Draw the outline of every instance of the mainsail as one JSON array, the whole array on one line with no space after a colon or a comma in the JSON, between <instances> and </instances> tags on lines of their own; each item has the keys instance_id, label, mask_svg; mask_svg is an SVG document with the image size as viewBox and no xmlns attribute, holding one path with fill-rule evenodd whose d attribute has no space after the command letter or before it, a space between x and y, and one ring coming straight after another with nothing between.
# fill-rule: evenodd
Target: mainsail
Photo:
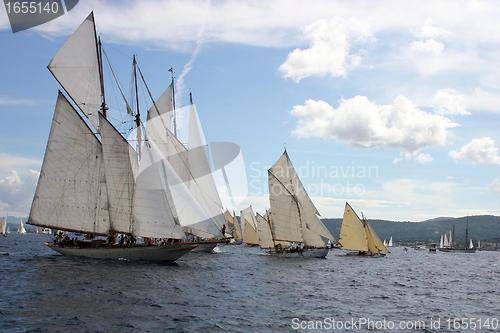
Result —
<instances>
[{"instance_id":1,"label":"mainsail","mask_svg":"<svg viewBox=\"0 0 500 333\"><path fill-rule=\"evenodd\" d=\"M59 92L47 146L29 217L30 223L39 226L84 233L101 234L107 235L110 230L106 182L101 144L94 133L71 105L61 92Z\"/></svg>"}]
</instances>

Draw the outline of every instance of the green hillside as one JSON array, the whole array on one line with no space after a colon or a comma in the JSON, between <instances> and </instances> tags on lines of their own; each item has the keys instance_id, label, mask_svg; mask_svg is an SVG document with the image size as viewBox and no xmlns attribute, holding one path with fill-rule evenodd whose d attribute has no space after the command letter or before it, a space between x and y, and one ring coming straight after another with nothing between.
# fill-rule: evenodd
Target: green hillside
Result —
<instances>
[{"instance_id":1,"label":"green hillside","mask_svg":"<svg viewBox=\"0 0 500 333\"><path fill-rule=\"evenodd\" d=\"M440 238L443 233L449 233L455 224L455 239L458 245L465 242L466 217L459 218L442 218L419 222L397 222L382 220L369 220L371 225L382 240L392 237L394 242L423 242L427 243L434 242L439 242ZM500 216L484 215L479 216L468 216L469 234L469 239L476 241L480 240L484 242L488 241L493 242L500 238ZM332 233L338 240L342 219L322 219L323 223Z\"/></svg>"}]
</instances>

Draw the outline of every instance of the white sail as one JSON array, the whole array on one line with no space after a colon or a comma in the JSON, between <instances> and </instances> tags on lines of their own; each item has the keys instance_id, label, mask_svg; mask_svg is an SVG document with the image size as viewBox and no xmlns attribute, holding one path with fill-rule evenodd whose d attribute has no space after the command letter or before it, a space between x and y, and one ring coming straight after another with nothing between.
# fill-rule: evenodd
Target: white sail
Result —
<instances>
[{"instance_id":1,"label":"white sail","mask_svg":"<svg viewBox=\"0 0 500 333\"><path fill-rule=\"evenodd\" d=\"M475 248L474 247L472 239L470 241L469 248L471 249Z\"/></svg>"},{"instance_id":2,"label":"white sail","mask_svg":"<svg viewBox=\"0 0 500 333\"><path fill-rule=\"evenodd\" d=\"M164 190L170 192L169 196L172 199L174 216L178 218L180 224L185 232L204 238L222 237L222 233L218 227L193 195L179 177L166 158L156 146L154 142L150 141L148 145L152 148L154 158L154 162L157 167L162 173L166 181Z\"/></svg>"},{"instance_id":3,"label":"white sail","mask_svg":"<svg viewBox=\"0 0 500 333\"><path fill-rule=\"evenodd\" d=\"M365 230L363 224L361 220L349 204L346 202L342 223L339 238L339 243L342 249L360 251L368 251L368 247Z\"/></svg>"},{"instance_id":4,"label":"white sail","mask_svg":"<svg viewBox=\"0 0 500 333\"><path fill-rule=\"evenodd\" d=\"M26 234L26 229L25 231L24 225L22 219L20 221L20 226L18 230L16 231L21 234Z\"/></svg>"},{"instance_id":5,"label":"white sail","mask_svg":"<svg viewBox=\"0 0 500 333\"><path fill-rule=\"evenodd\" d=\"M134 173L130 153L132 149L128 143L118 131L99 112L103 156L105 171L108 196L110 220L110 227L111 231L119 233L132 233L132 211L134 188Z\"/></svg>"},{"instance_id":6,"label":"white sail","mask_svg":"<svg viewBox=\"0 0 500 333\"><path fill-rule=\"evenodd\" d=\"M444 247L448 247L450 246L450 242L449 241L446 233L445 232L444 237L443 245Z\"/></svg>"},{"instance_id":7,"label":"white sail","mask_svg":"<svg viewBox=\"0 0 500 333\"><path fill-rule=\"evenodd\" d=\"M101 83L99 71L99 66L97 45L93 12L92 12L73 34L69 38L55 55L47 67L50 71L76 104L90 120L93 126L97 129L99 124L98 113L101 107Z\"/></svg>"},{"instance_id":8,"label":"white sail","mask_svg":"<svg viewBox=\"0 0 500 333\"><path fill-rule=\"evenodd\" d=\"M104 171L101 144L92 131L63 95L59 92L44 159L30 213L29 221L37 225L57 229L96 234L108 234L109 228L109 214L107 210L107 192L104 179Z\"/></svg>"},{"instance_id":9,"label":"white sail","mask_svg":"<svg viewBox=\"0 0 500 333\"><path fill-rule=\"evenodd\" d=\"M192 177L189 187L192 192L200 190L202 195L197 195L196 197L200 204L211 217L216 225L221 229L224 222L224 218L222 212L222 205L212 174L208 158L208 147L205 142L194 104L191 104L190 112L189 129L188 154L189 167Z\"/></svg>"},{"instance_id":10,"label":"white sail","mask_svg":"<svg viewBox=\"0 0 500 333\"><path fill-rule=\"evenodd\" d=\"M145 143L141 158L141 162L137 178L134 195L133 210L134 221L133 226L133 234L138 236L154 238L165 238L184 239L185 235L180 226L174 219L164 189L166 182L161 171L154 162L153 153L149 143Z\"/></svg>"},{"instance_id":11,"label":"white sail","mask_svg":"<svg viewBox=\"0 0 500 333\"><path fill-rule=\"evenodd\" d=\"M2 217L2 219L0 223L0 234L4 234L5 236L7 229L7 222L6 217Z\"/></svg>"},{"instance_id":12,"label":"white sail","mask_svg":"<svg viewBox=\"0 0 500 333\"><path fill-rule=\"evenodd\" d=\"M443 248L444 246L444 238L442 234L440 241L439 248Z\"/></svg>"},{"instance_id":13,"label":"white sail","mask_svg":"<svg viewBox=\"0 0 500 333\"><path fill-rule=\"evenodd\" d=\"M256 218L258 235L259 239L259 244L260 248L265 249L267 249L274 248L274 244L270 226L269 222L265 219L258 213L257 212Z\"/></svg>"}]
</instances>

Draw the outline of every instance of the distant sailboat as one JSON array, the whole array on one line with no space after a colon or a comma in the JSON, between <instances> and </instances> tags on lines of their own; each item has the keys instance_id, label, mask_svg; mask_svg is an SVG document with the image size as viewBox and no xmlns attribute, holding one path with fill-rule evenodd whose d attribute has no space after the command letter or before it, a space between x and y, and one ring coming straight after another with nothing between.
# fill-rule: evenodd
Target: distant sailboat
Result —
<instances>
[{"instance_id":1,"label":"distant sailboat","mask_svg":"<svg viewBox=\"0 0 500 333\"><path fill-rule=\"evenodd\" d=\"M392 235L387 245L387 247L393 247L393 238Z\"/></svg>"},{"instance_id":2,"label":"distant sailboat","mask_svg":"<svg viewBox=\"0 0 500 333\"><path fill-rule=\"evenodd\" d=\"M229 244L241 244L242 240L241 229L236 216L234 215L234 211L232 215L227 209L224 213L224 217L229 229L232 233L232 239Z\"/></svg>"},{"instance_id":3,"label":"distant sailboat","mask_svg":"<svg viewBox=\"0 0 500 333\"><path fill-rule=\"evenodd\" d=\"M241 225L243 232L243 243L245 243L252 246L259 245L259 238L257 230L257 222L251 205L245 209L240 211L240 217Z\"/></svg>"},{"instance_id":4,"label":"distant sailboat","mask_svg":"<svg viewBox=\"0 0 500 333\"><path fill-rule=\"evenodd\" d=\"M270 204L269 224L274 247L268 252L272 255L286 257L297 257L324 258L329 253L323 237L335 242L334 238L319 218L319 213L302 184L285 150L279 159L268 171L269 192Z\"/></svg>"},{"instance_id":5,"label":"distant sailboat","mask_svg":"<svg viewBox=\"0 0 500 333\"><path fill-rule=\"evenodd\" d=\"M351 206L346 202L343 219L340 232L339 243L341 249L357 251L359 252L350 252L346 254L350 255L382 256L386 255L382 252L390 253L389 252L366 219L361 220Z\"/></svg>"},{"instance_id":6,"label":"distant sailboat","mask_svg":"<svg viewBox=\"0 0 500 333\"><path fill-rule=\"evenodd\" d=\"M2 234L4 236L8 236L8 228L7 221L8 213L7 216L3 217L0 223L0 234Z\"/></svg>"},{"instance_id":7,"label":"distant sailboat","mask_svg":"<svg viewBox=\"0 0 500 333\"><path fill-rule=\"evenodd\" d=\"M16 231L21 234L26 234L26 229L25 231L24 225L22 221L22 218L20 221L20 226L18 230Z\"/></svg>"},{"instance_id":8,"label":"distant sailboat","mask_svg":"<svg viewBox=\"0 0 500 333\"><path fill-rule=\"evenodd\" d=\"M466 253L475 253L476 251L477 250L473 247L472 240L470 244L469 245L468 232L468 217L467 215L465 234L465 246L463 247L457 247L455 242L454 239L455 231L455 227L454 225L452 231L450 231L450 240L449 244L444 243L444 247L439 249L439 251L444 252ZM445 241L446 239L446 233L445 236Z\"/></svg>"}]
</instances>

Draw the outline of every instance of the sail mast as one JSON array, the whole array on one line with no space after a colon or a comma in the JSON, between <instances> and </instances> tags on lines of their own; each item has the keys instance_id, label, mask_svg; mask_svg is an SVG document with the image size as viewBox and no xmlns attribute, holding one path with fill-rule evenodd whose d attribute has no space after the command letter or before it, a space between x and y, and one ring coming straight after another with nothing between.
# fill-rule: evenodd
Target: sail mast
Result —
<instances>
[{"instance_id":1,"label":"sail mast","mask_svg":"<svg viewBox=\"0 0 500 333\"><path fill-rule=\"evenodd\" d=\"M98 55L97 53L98 61L99 75L101 90L101 95L102 101L101 108L101 112L106 119L107 117L107 109L105 99L104 84L103 71L102 50L102 45L100 37L98 37ZM95 29L95 24L94 26L94 31Z\"/></svg>"},{"instance_id":2,"label":"sail mast","mask_svg":"<svg viewBox=\"0 0 500 333\"><path fill-rule=\"evenodd\" d=\"M138 149L138 153L140 157L141 155L141 141L140 120L139 101L138 94L137 73L137 64L136 59L134 53L133 58L134 77L135 87L136 101L137 111L135 117L136 128L137 133Z\"/></svg>"},{"instance_id":3,"label":"sail mast","mask_svg":"<svg viewBox=\"0 0 500 333\"><path fill-rule=\"evenodd\" d=\"M172 73L172 84L171 82L172 88L172 95L173 113L173 119L174 135L176 139L177 137L177 127L176 118L176 114L175 109L176 111L175 102L175 90L174 79L174 75L173 68L170 68L169 71L170 72Z\"/></svg>"}]
</instances>

